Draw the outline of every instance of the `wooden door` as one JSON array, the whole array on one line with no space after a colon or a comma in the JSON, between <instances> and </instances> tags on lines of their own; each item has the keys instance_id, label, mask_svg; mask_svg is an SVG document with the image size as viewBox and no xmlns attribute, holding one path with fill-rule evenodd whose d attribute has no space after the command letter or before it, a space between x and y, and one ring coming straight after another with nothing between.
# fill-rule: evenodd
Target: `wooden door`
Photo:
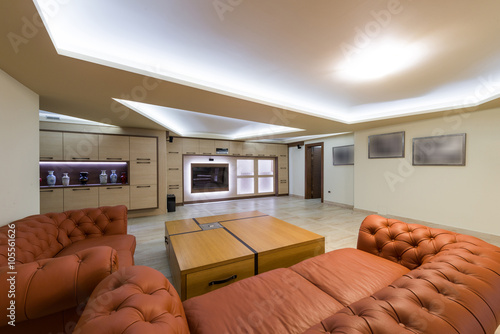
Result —
<instances>
[{"instance_id":1,"label":"wooden door","mask_svg":"<svg viewBox=\"0 0 500 334\"><path fill-rule=\"evenodd\" d=\"M321 175L322 171L322 148L318 146L319 147L312 147L311 154L311 198L321 198L321 193L322 179Z\"/></svg>"},{"instance_id":2,"label":"wooden door","mask_svg":"<svg viewBox=\"0 0 500 334\"><path fill-rule=\"evenodd\" d=\"M323 201L323 161L324 157L323 152L324 143L317 143L315 144L309 144L305 145L305 199L321 198L322 203Z\"/></svg>"}]
</instances>

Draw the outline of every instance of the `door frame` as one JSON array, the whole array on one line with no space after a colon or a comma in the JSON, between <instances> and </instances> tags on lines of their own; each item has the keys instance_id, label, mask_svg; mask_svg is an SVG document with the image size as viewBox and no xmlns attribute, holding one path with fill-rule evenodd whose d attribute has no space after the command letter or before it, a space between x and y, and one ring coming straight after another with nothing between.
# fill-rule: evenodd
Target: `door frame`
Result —
<instances>
[{"instance_id":1,"label":"door frame","mask_svg":"<svg viewBox=\"0 0 500 334\"><path fill-rule=\"evenodd\" d=\"M324 142L317 142L319 143L306 144L305 147L305 194L304 199L311 199L311 188L312 186L310 181L311 177L311 172L312 158L311 160L312 148L314 147L321 146L321 203L325 202L324 201Z\"/></svg>"}]
</instances>

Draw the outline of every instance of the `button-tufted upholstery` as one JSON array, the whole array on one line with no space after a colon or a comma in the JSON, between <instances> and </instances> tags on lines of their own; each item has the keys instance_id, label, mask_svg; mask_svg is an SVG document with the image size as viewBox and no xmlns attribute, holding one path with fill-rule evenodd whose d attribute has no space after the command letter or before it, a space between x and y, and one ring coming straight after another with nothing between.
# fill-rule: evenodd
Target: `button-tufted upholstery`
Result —
<instances>
[{"instance_id":1,"label":"button-tufted upholstery","mask_svg":"<svg viewBox=\"0 0 500 334\"><path fill-rule=\"evenodd\" d=\"M160 333L162 328L168 328L167 332L185 334L189 333L182 303L176 291L166 278L160 272L148 267L134 266L121 269L98 285L90 298L89 303L82 315L80 323L83 324L73 333L112 333L133 334ZM141 321L136 321L139 316Z\"/></svg>"},{"instance_id":2,"label":"button-tufted upholstery","mask_svg":"<svg viewBox=\"0 0 500 334\"><path fill-rule=\"evenodd\" d=\"M101 280L121 267L132 266L135 247L135 237L127 234L127 208L123 206L116 206L67 211L62 213L52 213L30 216L14 222L8 225L15 225L15 270L8 267L8 239L10 226L0 226L0 293L5 294L0 300L0 309L4 310L8 307L9 299L5 297L9 287L7 279L12 271L16 272L16 327L7 326L9 319L3 315L0 320L0 332L5 333L21 333L26 332L49 333L70 333L79 317L88 298L95 287Z\"/></svg>"},{"instance_id":3,"label":"button-tufted upholstery","mask_svg":"<svg viewBox=\"0 0 500 334\"><path fill-rule=\"evenodd\" d=\"M164 296L161 302L150 298L150 291L172 288L165 280L154 275L155 271L150 268L136 269L143 274L138 285L138 273L114 273L99 284L111 288L95 290L76 329L77 334L98 333L136 333L135 329L141 328L144 333L194 333L206 334L221 333L305 333L312 334L327 333L350 334L418 333L441 334L453 333L476 334L493 334L500 323L500 248L473 237L372 215L366 218L360 228L357 249L336 250L304 261L289 268L270 271L232 284L204 295L188 299L183 303L188 325L184 325L183 313L178 307L180 300L176 295ZM134 283L130 288L129 277ZM161 320L152 322L151 317ZM170 312L170 319L164 316Z\"/></svg>"}]
</instances>

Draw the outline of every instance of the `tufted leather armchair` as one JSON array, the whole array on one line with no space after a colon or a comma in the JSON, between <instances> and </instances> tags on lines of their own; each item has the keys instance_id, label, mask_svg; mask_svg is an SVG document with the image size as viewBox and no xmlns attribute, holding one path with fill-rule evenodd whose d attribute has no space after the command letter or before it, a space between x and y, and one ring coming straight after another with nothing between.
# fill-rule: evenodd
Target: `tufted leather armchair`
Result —
<instances>
[{"instance_id":1,"label":"tufted leather armchair","mask_svg":"<svg viewBox=\"0 0 500 334\"><path fill-rule=\"evenodd\" d=\"M400 333L457 334L493 334L500 323L500 248L473 237L372 215L364 220L360 228L357 249L340 249L311 258L289 268L281 268L239 281L209 293L189 299L182 303L168 281L152 268L136 267L134 271L123 269L103 280L90 297L87 307L75 330L75 334L116 333L132 334L139 333L156 334L186 333L199 334L228 333L387 334Z\"/></svg>"},{"instance_id":2,"label":"tufted leather armchair","mask_svg":"<svg viewBox=\"0 0 500 334\"><path fill-rule=\"evenodd\" d=\"M127 234L127 208L122 206L67 211L62 213L51 213L27 217L0 228L0 292L2 296L0 300L0 332L5 333L71 333L82 312L88 298L98 283L120 267L132 266L135 247L135 237ZM15 272L15 327L8 325L9 318L4 313L10 302L6 292L10 290L7 278L12 276L10 272ZM15 269L9 268L9 230L15 225Z\"/></svg>"}]
</instances>

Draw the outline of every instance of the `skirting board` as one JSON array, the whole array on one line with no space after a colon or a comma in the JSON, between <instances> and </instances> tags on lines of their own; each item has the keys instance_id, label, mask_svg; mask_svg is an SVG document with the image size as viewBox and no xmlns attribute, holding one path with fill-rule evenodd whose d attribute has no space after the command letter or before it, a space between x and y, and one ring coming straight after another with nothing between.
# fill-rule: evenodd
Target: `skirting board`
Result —
<instances>
[{"instance_id":1,"label":"skirting board","mask_svg":"<svg viewBox=\"0 0 500 334\"><path fill-rule=\"evenodd\" d=\"M326 201L325 199L324 203L327 204L333 205L348 209L354 210L354 206L352 205L350 205L342 203L335 202L331 201Z\"/></svg>"}]
</instances>

